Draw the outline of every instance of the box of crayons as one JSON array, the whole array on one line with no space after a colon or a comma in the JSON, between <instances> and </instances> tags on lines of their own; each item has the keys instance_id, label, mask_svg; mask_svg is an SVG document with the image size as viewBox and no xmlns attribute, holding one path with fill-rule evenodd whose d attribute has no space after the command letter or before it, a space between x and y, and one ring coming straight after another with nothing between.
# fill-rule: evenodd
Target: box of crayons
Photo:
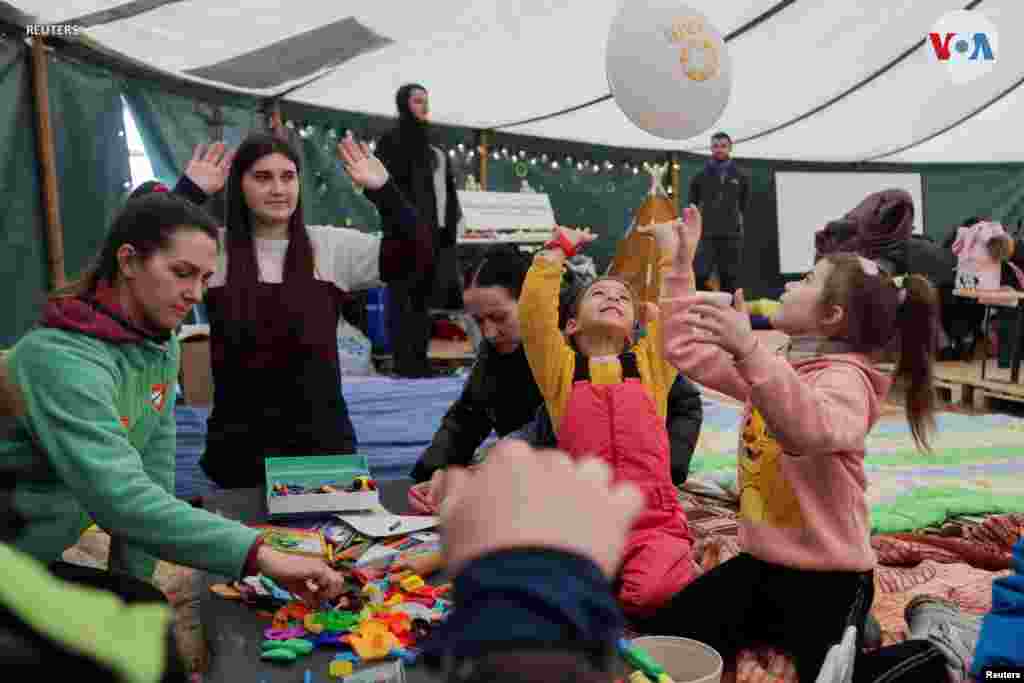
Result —
<instances>
[{"instance_id":1,"label":"box of crayons","mask_svg":"<svg viewBox=\"0 0 1024 683\"><path fill-rule=\"evenodd\" d=\"M305 456L269 458L265 459L267 511L271 517L362 511L378 508L380 504L379 492L370 474L367 457L363 455L347 455Z\"/></svg>"}]
</instances>

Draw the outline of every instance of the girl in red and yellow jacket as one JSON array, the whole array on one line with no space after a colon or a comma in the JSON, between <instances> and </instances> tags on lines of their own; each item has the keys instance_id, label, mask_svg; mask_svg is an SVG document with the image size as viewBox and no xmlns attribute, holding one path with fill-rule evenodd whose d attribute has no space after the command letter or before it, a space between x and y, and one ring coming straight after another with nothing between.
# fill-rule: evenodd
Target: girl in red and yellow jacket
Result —
<instances>
[{"instance_id":1,"label":"girl in red and yellow jacket","mask_svg":"<svg viewBox=\"0 0 1024 683\"><path fill-rule=\"evenodd\" d=\"M596 456L610 465L616 481L629 481L643 489L647 505L632 527L618 578L618 597L626 613L638 615L657 607L694 578L695 567L691 555L693 541L670 474L670 452L665 420L667 395L677 373L662 357L659 324L653 309L645 312L647 325L645 338L633 344L634 329L640 304L625 282L612 278L599 278L579 293L564 333L559 329L559 290L563 261L594 236L558 226L553 240L536 256L525 281L519 303L523 347L557 434L559 447L573 457ZM675 240L671 230L658 230L659 250L671 259Z\"/></svg>"}]
</instances>

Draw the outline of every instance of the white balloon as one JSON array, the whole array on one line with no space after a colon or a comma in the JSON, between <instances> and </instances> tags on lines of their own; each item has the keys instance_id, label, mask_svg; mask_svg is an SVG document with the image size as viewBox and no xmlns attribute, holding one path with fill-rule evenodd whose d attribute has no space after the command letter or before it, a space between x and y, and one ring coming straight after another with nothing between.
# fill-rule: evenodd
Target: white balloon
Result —
<instances>
[{"instance_id":1,"label":"white balloon","mask_svg":"<svg viewBox=\"0 0 1024 683\"><path fill-rule=\"evenodd\" d=\"M717 122L729 100L732 84L730 59L720 32L700 12L672 0L624 0L610 28L606 52L606 69L610 89L617 105L633 123L650 134L666 139L684 140L705 132Z\"/></svg>"}]
</instances>

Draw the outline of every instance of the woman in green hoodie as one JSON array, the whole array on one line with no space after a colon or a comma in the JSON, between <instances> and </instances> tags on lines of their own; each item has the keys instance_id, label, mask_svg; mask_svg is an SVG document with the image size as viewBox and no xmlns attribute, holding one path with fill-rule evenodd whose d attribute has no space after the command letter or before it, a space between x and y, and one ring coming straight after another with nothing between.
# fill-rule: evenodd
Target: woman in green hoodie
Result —
<instances>
[{"instance_id":1,"label":"woman in green hoodie","mask_svg":"<svg viewBox=\"0 0 1024 683\"><path fill-rule=\"evenodd\" d=\"M72 671L88 680L146 683L184 681L187 674L177 653L173 636L171 611L158 589L136 579L121 577L118 582L96 570L79 568L79 585L54 576L45 565L12 547L26 522L12 507L15 478L9 473L0 474L0 564L4 571L4 581L0 583L0 666L5 670L25 670L30 667L44 678ZM5 363L0 358L0 429L7 428L16 417L24 414L24 404L19 393L9 380ZM97 624L103 624L103 637L98 637Z\"/></svg>"},{"instance_id":2,"label":"woman in green hoodie","mask_svg":"<svg viewBox=\"0 0 1024 683\"><path fill-rule=\"evenodd\" d=\"M217 226L208 215L180 197L159 193L129 201L115 221L95 267L75 284L51 297L39 326L25 335L5 358L10 378L22 397L24 410L0 441L0 475L13 480L13 508L25 522L12 546L49 566L52 573L75 581L88 582L59 560L64 550L76 543L83 528L93 521L111 535L110 567L113 574L128 574L144 581L151 579L157 558L231 577L265 573L309 601L340 594L343 579L320 560L279 553L261 543L259 531L194 507L174 496L175 446L174 390L179 366L179 344L173 332L195 303L200 301L218 260Z\"/></svg>"}]
</instances>

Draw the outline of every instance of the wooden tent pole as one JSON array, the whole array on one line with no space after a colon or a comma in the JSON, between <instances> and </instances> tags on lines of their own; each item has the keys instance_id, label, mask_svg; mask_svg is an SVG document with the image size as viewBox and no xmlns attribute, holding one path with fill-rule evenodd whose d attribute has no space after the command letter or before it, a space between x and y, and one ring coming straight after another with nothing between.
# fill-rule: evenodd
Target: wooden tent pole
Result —
<instances>
[{"instance_id":1,"label":"wooden tent pole","mask_svg":"<svg viewBox=\"0 0 1024 683\"><path fill-rule=\"evenodd\" d=\"M487 182L489 154L489 137L487 131L480 131L478 135L479 168L480 178L480 185L482 190L487 191L488 187Z\"/></svg>"},{"instance_id":2,"label":"wooden tent pole","mask_svg":"<svg viewBox=\"0 0 1024 683\"><path fill-rule=\"evenodd\" d=\"M56 290L66 285L63 234L60 213L58 188L53 136L50 114L48 87L48 73L46 55L46 48L41 37L35 36L32 40L31 54L32 58L32 77L35 107L39 162L42 170L44 204L46 212L48 249L51 287Z\"/></svg>"}]
</instances>

